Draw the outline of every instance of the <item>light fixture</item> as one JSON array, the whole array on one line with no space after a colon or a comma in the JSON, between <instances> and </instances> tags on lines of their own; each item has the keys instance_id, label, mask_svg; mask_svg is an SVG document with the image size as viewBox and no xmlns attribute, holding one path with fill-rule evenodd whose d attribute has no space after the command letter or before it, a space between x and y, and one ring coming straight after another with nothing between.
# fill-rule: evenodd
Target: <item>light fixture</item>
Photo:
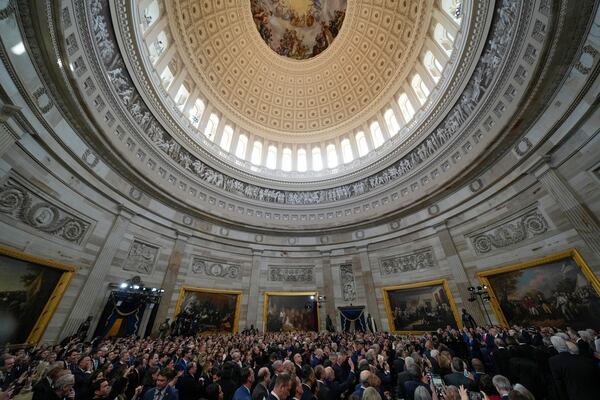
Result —
<instances>
[{"instance_id":1,"label":"light fixture","mask_svg":"<svg viewBox=\"0 0 600 400\"><path fill-rule=\"evenodd\" d=\"M490 302L490 296L488 292L488 288L487 284L482 286L478 286L474 287L475 286L467 287L470 294L468 301L471 302L475 302L478 296L481 301L483 307L489 322L491 326L492 324L491 319L487 309L484 303Z\"/></svg>"},{"instance_id":2,"label":"light fixture","mask_svg":"<svg viewBox=\"0 0 600 400\"><path fill-rule=\"evenodd\" d=\"M24 46L24 44L22 41L17 44L11 47L11 52L16 55L20 55L24 54L26 50Z\"/></svg>"},{"instance_id":3,"label":"light fixture","mask_svg":"<svg viewBox=\"0 0 600 400\"><path fill-rule=\"evenodd\" d=\"M124 282L122 283L118 286L122 289L123 289L127 288L128 284Z\"/></svg>"}]
</instances>

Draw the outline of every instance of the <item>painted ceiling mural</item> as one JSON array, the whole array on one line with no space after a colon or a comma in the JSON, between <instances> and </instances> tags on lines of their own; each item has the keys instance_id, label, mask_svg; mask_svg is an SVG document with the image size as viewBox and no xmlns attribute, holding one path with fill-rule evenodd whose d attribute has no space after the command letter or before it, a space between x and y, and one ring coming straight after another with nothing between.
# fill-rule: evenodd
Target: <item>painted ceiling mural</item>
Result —
<instances>
[{"instance_id":1,"label":"painted ceiling mural","mask_svg":"<svg viewBox=\"0 0 600 400\"><path fill-rule=\"evenodd\" d=\"M262 38L277 54L299 60L307 59L318 55L330 46L340 30L345 16L347 0L250 0L254 22Z\"/></svg>"}]
</instances>

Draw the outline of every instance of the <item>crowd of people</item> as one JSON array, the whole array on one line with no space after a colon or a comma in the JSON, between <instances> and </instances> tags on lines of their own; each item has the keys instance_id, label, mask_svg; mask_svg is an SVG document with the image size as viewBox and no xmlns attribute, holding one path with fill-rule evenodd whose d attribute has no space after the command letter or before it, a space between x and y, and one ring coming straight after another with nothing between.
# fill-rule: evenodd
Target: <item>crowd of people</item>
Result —
<instances>
[{"instance_id":1,"label":"crowd of people","mask_svg":"<svg viewBox=\"0 0 600 400\"><path fill-rule=\"evenodd\" d=\"M580 331L545 328L502 328L493 326L456 329L448 327L423 335L396 335L388 333L293 332L261 333L253 329L238 334L97 339L82 343L76 335L59 344L3 350L0 359L0 400L18 399L49 400L59 399L80 400L96 399L189 400L388 400L396 399L415 400L441 399L452 400L496 399L525 400L596 400L600 398L600 336L593 330Z\"/></svg>"}]
</instances>

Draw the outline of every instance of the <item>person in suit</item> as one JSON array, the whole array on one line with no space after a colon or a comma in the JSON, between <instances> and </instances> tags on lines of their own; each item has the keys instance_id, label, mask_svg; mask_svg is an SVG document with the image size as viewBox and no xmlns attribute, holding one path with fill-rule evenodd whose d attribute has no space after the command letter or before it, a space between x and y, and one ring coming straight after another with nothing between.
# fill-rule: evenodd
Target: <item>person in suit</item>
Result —
<instances>
[{"instance_id":1,"label":"person in suit","mask_svg":"<svg viewBox=\"0 0 600 400\"><path fill-rule=\"evenodd\" d=\"M551 341L558 354L548 359L550 368L560 400L593 400L597 399L600 392L600 371L593 360L583 356L570 354L566 342L562 337L556 336L552 336Z\"/></svg>"},{"instance_id":2,"label":"person in suit","mask_svg":"<svg viewBox=\"0 0 600 400\"><path fill-rule=\"evenodd\" d=\"M452 385L458 387L462 385L469 390L474 391L479 391L473 377L469 372L469 377L465 376L465 365L463 361L459 357L454 357L451 362L451 367L452 373L444 376L444 382L448 385Z\"/></svg>"},{"instance_id":3,"label":"person in suit","mask_svg":"<svg viewBox=\"0 0 600 400\"><path fill-rule=\"evenodd\" d=\"M257 376L258 382L252 393L252 400L266 400L269 395L269 389L268 389L270 382L270 372L267 367L263 367L258 370Z\"/></svg>"},{"instance_id":4,"label":"person in suit","mask_svg":"<svg viewBox=\"0 0 600 400\"><path fill-rule=\"evenodd\" d=\"M277 376L273 390L269 394L268 400L285 400L289 397L292 384L292 380L291 376L285 373L282 373Z\"/></svg>"},{"instance_id":5,"label":"person in suit","mask_svg":"<svg viewBox=\"0 0 600 400\"><path fill-rule=\"evenodd\" d=\"M335 380L339 382L343 382L347 380L349 372L348 368L348 364L346 363L347 357L346 353L340 352L335 358L335 362L331 365L334 370L335 374Z\"/></svg>"},{"instance_id":6,"label":"person in suit","mask_svg":"<svg viewBox=\"0 0 600 400\"><path fill-rule=\"evenodd\" d=\"M164 368L159 372L156 380L155 387L147 391L144 396L142 400L179 400L178 391L174 388L168 384L175 377L175 373L172 369Z\"/></svg>"},{"instance_id":7,"label":"person in suit","mask_svg":"<svg viewBox=\"0 0 600 400\"><path fill-rule=\"evenodd\" d=\"M54 382L51 393L50 391L49 396L44 399L47 400L62 400L68 397L70 398L74 398L74 391L73 387L75 382L75 379L73 375L67 372L66 374L59 376Z\"/></svg>"},{"instance_id":8,"label":"person in suit","mask_svg":"<svg viewBox=\"0 0 600 400\"><path fill-rule=\"evenodd\" d=\"M315 377L317 384L317 400L329 400L329 389L325 382L325 368L321 365L317 365L314 369Z\"/></svg>"},{"instance_id":9,"label":"person in suit","mask_svg":"<svg viewBox=\"0 0 600 400\"><path fill-rule=\"evenodd\" d=\"M222 371L221 379L219 383L224 394L224 400L232 400L233 396L239 385L234 379L233 375L234 373L234 365L230 360L224 363Z\"/></svg>"},{"instance_id":10,"label":"person in suit","mask_svg":"<svg viewBox=\"0 0 600 400\"><path fill-rule=\"evenodd\" d=\"M252 369L248 367L241 368L240 376L243 383L235 392L233 396L233 400L252 400L251 389L255 380L254 373Z\"/></svg>"},{"instance_id":11,"label":"person in suit","mask_svg":"<svg viewBox=\"0 0 600 400\"><path fill-rule=\"evenodd\" d=\"M492 378L492 383L499 395L502 400L508 400L510 393L512 389L509 379L501 375L497 375Z\"/></svg>"},{"instance_id":12,"label":"person in suit","mask_svg":"<svg viewBox=\"0 0 600 400\"><path fill-rule=\"evenodd\" d=\"M419 379L421 373L420 369L416 364L412 357L405 357L405 367L404 371L398 374L396 384L396 396L399 398L404 398L404 384L409 381Z\"/></svg>"},{"instance_id":13,"label":"person in suit","mask_svg":"<svg viewBox=\"0 0 600 400\"><path fill-rule=\"evenodd\" d=\"M186 349L184 354L182 358L177 361L175 368L176 371L186 371L189 364L192 358L193 354L192 349L187 348L189 349Z\"/></svg>"},{"instance_id":14,"label":"person in suit","mask_svg":"<svg viewBox=\"0 0 600 400\"><path fill-rule=\"evenodd\" d=\"M208 400L223 400L224 395L222 390L219 384L215 382L210 384L206 387L205 394L205 398Z\"/></svg>"},{"instance_id":15,"label":"person in suit","mask_svg":"<svg viewBox=\"0 0 600 400\"><path fill-rule=\"evenodd\" d=\"M492 355L493 362L496 368L496 372L501 375L508 376L510 371L509 370L509 362L512 355L510 350L506 346L504 340L500 338L497 338L494 340L496 347Z\"/></svg>"},{"instance_id":16,"label":"person in suit","mask_svg":"<svg viewBox=\"0 0 600 400\"><path fill-rule=\"evenodd\" d=\"M276 381L277 376L282 373L284 372L283 362L280 360L276 360L272 362L272 369L273 373L272 374L272 378L268 387L270 393L273 389Z\"/></svg>"},{"instance_id":17,"label":"person in suit","mask_svg":"<svg viewBox=\"0 0 600 400\"><path fill-rule=\"evenodd\" d=\"M334 368L330 367L325 368L326 384L329 390L328 391L327 400L339 400L344 392L353 387L355 380L354 363L349 359L350 371L347 379L343 382L339 382L335 380L335 373Z\"/></svg>"},{"instance_id":18,"label":"person in suit","mask_svg":"<svg viewBox=\"0 0 600 400\"><path fill-rule=\"evenodd\" d=\"M132 366L133 367L127 376L128 382L126 393L126 396L129 398L133 397L135 390L138 386L142 385L143 369L143 364L142 360L138 358L134 362Z\"/></svg>"},{"instance_id":19,"label":"person in suit","mask_svg":"<svg viewBox=\"0 0 600 400\"><path fill-rule=\"evenodd\" d=\"M317 384L314 371L310 365L304 365L303 367L302 374L303 378L302 383L302 387L303 391L302 396L300 400L315 400L317 399L312 388Z\"/></svg>"},{"instance_id":20,"label":"person in suit","mask_svg":"<svg viewBox=\"0 0 600 400\"><path fill-rule=\"evenodd\" d=\"M353 393L353 395L359 397L357 398L362 399L363 395L364 392L367 387L369 387L369 379L372 373L368 370L363 370L360 372L359 379L359 383L355 389Z\"/></svg>"},{"instance_id":21,"label":"person in suit","mask_svg":"<svg viewBox=\"0 0 600 400\"><path fill-rule=\"evenodd\" d=\"M201 386L197 378L197 364L194 362L189 362L186 370L183 376L178 379L176 386L178 390L180 400L197 400L200 396L201 390Z\"/></svg>"},{"instance_id":22,"label":"person in suit","mask_svg":"<svg viewBox=\"0 0 600 400\"><path fill-rule=\"evenodd\" d=\"M302 379L303 378L302 371L302 356L300 353L296 353L293 358L294 362L295 370L296 377L297 376Z\"/></svg>"},{"instance_id":23,"label":"person in suit","mask_svg":"<svg viewBox=\"0 0 600 400\"><path fill-rule=\"evenodd\" d=\"M300 379L297 375L292 381L293 383L292 388L290 391L290 395L292 398L292 400L301 400L301 399L303 395L303 387Z\"/></svg>"},{"instance_id":24,"label":"person in suit","mask_svg":"<svg viewBox=\"0 0 600 400\"><path fill-rule=\"evenodd\" d=\"M103 378L92 382L90 387L90 391L92 395L91 399L96 400L108 400L111 390L110 384L109 384L108 380Z\"/></svg>"}]
</instances>

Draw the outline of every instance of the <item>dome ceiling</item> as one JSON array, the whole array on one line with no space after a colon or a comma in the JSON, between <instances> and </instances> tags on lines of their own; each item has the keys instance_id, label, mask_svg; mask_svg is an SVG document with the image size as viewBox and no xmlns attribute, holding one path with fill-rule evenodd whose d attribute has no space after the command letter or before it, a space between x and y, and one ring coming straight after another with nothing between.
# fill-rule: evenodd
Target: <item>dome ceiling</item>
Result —
<instances>
[{"instance_id":1,"label":"dome ceiling","mask_svg":"<svg viewBox=\"0 0 600 400\"><path fill-rule=\"evenodd\" d=\"M279 56L267 46L257 31L249 2L229 0L176 0L164 2L170 29L180 59L172 72L176 76L183 68L187 77L214 108L224 117L238 125L244 131L277 141L286 140L304 143L337 134L340 130L363 122L371 116L379 100L389 102L414 65L427 32L434 2L414 0L375 2L371 0L349 1L344 21L344 26L333 44L320 56L302 62Z\"/></svg>"},{"instance_id":2,"label":"dome ceiling","mask_svg":"<svg viewBox=\"0 0 600 400\"><path fill-rule=\"evenodd\" d=\"M347 0L332 0L321 2L321 0L250 0L252 15L259 33L267 45L279 55L299 60L309 59L325 51L333 42L342 27L346 10Z\"/></svg>"}]
</instances>

